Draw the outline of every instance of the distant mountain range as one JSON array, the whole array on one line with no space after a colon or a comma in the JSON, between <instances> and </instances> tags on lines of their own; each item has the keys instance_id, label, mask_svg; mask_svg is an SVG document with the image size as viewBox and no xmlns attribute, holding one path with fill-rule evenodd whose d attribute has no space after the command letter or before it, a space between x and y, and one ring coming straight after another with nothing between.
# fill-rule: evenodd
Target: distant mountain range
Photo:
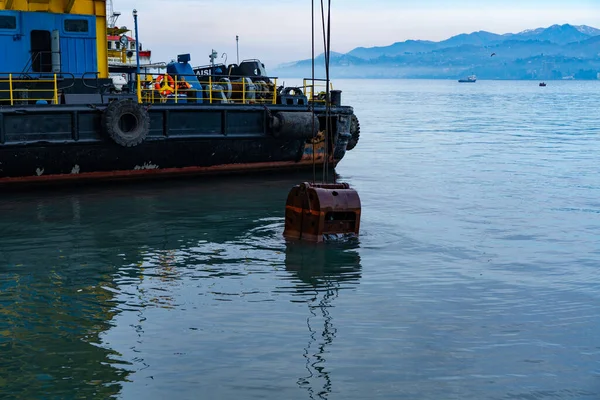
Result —
<instances>
[{"instance_id":1,"label":"distant mountain range","mask_svg":"<svg viewBox=\"0 0 600 400\"><path fill-rule=\"evenodd\" d=\"M454 79L473 74L482 79L597 79L600 68L600 29L584 25L563 24L544 28L532 29L517 33L499 34L483 31L457 35L439 42L419 40L408 40L381 47L358 47L345 54L331 52L331 78L435 78ZM312 61L308 59L280 65L272 73L281 76L291 76L306 77L310 76ZM324 58L321 54L317 60L319 78L324 76Z\"/></svg>"}]
</instances>

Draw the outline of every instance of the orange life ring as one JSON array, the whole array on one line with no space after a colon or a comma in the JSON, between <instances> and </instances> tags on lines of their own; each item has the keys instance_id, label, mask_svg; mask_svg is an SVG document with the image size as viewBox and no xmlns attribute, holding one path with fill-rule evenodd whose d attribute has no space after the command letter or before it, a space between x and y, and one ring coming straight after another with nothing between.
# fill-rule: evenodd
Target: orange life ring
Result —
<instances>
[{"instance_id":1,"label":"orange life ring","mask_svg":"<svg viewBox=\"0 0 600 400\"><path fill-rule=\"evenodd\" d=\"M161 75L156 79L155 88L161 92L159 93L163 96L168 96L168 95L173 93L174 91L174 79L168 74L164 74L166 75Z\"/></svg>"}]
</instances>

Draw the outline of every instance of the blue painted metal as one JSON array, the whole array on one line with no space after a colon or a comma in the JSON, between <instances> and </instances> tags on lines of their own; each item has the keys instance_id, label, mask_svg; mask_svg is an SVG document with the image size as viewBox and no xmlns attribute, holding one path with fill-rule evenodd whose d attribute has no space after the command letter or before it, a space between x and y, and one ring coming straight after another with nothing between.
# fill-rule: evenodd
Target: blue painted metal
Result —
<instances>
[{"instance_id":1,"label":"blue painted metal","mask_svg":"<svg viewBox=\"0 0 600 400\"><path fill-rule=\"evenodd\" d=\"M137 14L137 10L133 11L135 29L135 33L136 51L137 71L137 75L139 78L141 72L140 69L140 58L139 51L140 47L139 43L138 23Z\"/></svg>"},{"instance_id":2,"label":"blue painted metal","mask_svg":"<svg viewBox=\"0 0 600 400\"><path fill-rule=\"evenodd\" d=\"M96 72L98 64L96 37L96 18L93 16L56 14L56 24L60 26L62 71L71 73L79 77L85 73ZM84 20L88 21L88 32L67 32L65 29L65 21L69 19Z\"/></svg>"},{"instance_id":3,"label":"blue painted metal","mask_svg":"<svg viewBox=\"0 0 600 400\"><path fill-rule=\"evenodd\" d=\"M2 70L8 72L20 71L25 64L28 58L28 53L26 49L26 38L22 36L22 30L21 13L14 11L3 11L0 15L5 16L14 16L16 19L17 25L16 29L0 29L0 56L2 60Z\"/></svg>"},{"instance_id":4,"label":"blue painted metal","mask_svg":"<svg viewBox=\"0 0 600 400\"><path fill-rule=\"evenodd\" d=\"M0 55L2 62L0 73L14 72L36 72L26 68L30 63L32 52L31 32L35 30L48 31L51 35L54 30L59 30L61 58L61 72L70 73L80 78L84 73L96 72L98 64L96 41L96 20L94 16L35 12L0 11L0 16L8 15L17 17L17 29L0 29ZM86 20L88 28L87 32L66 32L65 21L69 19Z\"/></svg>"},{"instance_id":5,"label":"blue painted metal","mask_svg":"<svg viewBox=\"0 0 600 400\"><path fill-rule=\"evenodd\" d=\"M202 87L199 82L195 77L195 74L191 66L187 61L190 57L179 57L180 62L170 62L167 66L167 73L173 77L173 78L177 77L178 82L181 78L179 77L185 77L185 80L191 85L193 89L202 90Z\"/></svg>"}]
</instances>

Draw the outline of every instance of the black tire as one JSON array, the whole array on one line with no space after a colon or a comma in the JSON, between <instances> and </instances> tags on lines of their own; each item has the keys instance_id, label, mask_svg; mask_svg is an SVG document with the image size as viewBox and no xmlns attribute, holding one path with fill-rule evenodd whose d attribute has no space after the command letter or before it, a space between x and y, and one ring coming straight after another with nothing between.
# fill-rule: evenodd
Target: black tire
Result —
<instances>
[{"instance_id":1,"label":"black tire","mask_svg":"<svg viewBox=\"0 0 600 400\"><path fill-rule=\"evenodd\" d=\"M150 126L150 118L147 110L137 103L130 99L125 99L116 101L110 103L102 115L102 125L109 136L118 144L125 147L132 147L138 145L144 141L148 134Z\"/></svg>"},{"instance_id":2,"label":"black tire","mask_svg":"<svg viewBox=\"0 0 600 400\"><path fill-rule=\"evenodd\" d=\"M360 134L360 124L356 115L352 114L351 118L350 127L350 131L351 137L348 142L346 149L348 150L352 150L357 144L359 140Z\"/></svg>"}]
</instances>

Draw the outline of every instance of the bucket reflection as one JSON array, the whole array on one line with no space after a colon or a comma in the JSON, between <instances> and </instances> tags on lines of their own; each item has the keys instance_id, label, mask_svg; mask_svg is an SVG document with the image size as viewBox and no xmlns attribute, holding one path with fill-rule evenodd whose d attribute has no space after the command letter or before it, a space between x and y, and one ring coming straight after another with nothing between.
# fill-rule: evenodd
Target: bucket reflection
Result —
<instances>
[{"instance_id":1,"label":"bucket reflection","mask_svg":"<svg viewBox=\"0 0 600 400\"><path fill-rule=\"evenodd\" d=\"M326 355L337 334L333 315L334 303L342 290L351 288L359 284L362 269L358 252L359 245L357 241L323 244L317 244L287 241L286 246L286 256L285 260L286 270L295 276L299 281L296 292L302 295L308 306L309 313L306 322L309 333L309 340L304 350L305 366L308 373L298 379L297 384L308 392L310 399L326 399L332 390L333 382L329 371L326 366Z\"/></svg>"}]
</instances>

